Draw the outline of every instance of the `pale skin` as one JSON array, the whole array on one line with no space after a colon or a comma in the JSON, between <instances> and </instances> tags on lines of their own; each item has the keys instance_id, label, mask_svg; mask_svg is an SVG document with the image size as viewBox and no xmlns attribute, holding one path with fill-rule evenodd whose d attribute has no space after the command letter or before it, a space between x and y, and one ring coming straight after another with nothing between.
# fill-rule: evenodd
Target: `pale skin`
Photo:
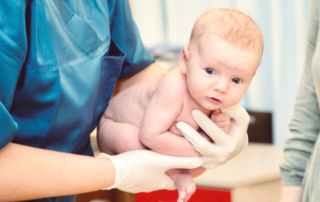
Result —
<instances>
[{"instance_id":1,"label":"pale skin","mask_svg":"<svg viewBox=\"0 0 320 202\"><path fill-rule=\"evenodd\" d=\"M191 116L191 111L197 108L209 116L213 112L212 120L227 133L230 126L230 119L226 114L220 113L218 109L230 107L238 103L247 89L254 75L260 60L259 55L234 47L219 37L214 36L204 43L200 41L192 49L184 47L181 54L179 68L157 78L140 83L129 88L111 100L100 122L99 141L99 149L104 152L115 154L138 149L150 149L162 154L177 156L199 156L199 154L192 146L180 133L175 124L180 121L186 122L195 129L199 130L198 126ZM203 167L189 171L174 170L167 173L174 180L179 191L179 201L187 201L196 189L191 177L200 175L204 171Z\"/></svg>"},{"instance_id":2,"label":"pale skin","mask_svg":"<svg viewBox=\"0 0 320 202\"><path fill-rule=\"evenodd\" d=\"M114 184L115 178L115 169L112 163L107 159L103 159L52 151L25 146L13 143L10 143L0 150L0 201L16 201L50 197L76 194L96 191ZM158 76L167 71L155 64L151 64L148 68L129 78L118 82L116 89L117 93L134 83Z\"/></svg>"}]
</instances>

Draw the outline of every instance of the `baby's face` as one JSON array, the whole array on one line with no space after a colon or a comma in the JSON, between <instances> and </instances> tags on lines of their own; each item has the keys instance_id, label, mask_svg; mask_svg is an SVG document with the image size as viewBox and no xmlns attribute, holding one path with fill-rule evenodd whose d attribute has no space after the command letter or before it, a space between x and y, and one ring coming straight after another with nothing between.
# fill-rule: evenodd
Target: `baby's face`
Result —
<instances>
[{"instance_id":1,"label":"baby's face","mask_svg":"<svg viewBox=\"0 0 320 202\"><path fill-rule=\"evenodd\" d=\"M241 49L229 43L217 36L209 36L204 40L199 39L191 48L189 51L187 47L184 47L185 57L185 67L182 67L182 71L186 74L188 88L191 95L200 105L209 110L231 107L238 103L245 93L250 84L258 66L261 58L260 54ZM180 61L180 67L182 66L181 62L182 58Z\"/></svg>"}]
</instances>

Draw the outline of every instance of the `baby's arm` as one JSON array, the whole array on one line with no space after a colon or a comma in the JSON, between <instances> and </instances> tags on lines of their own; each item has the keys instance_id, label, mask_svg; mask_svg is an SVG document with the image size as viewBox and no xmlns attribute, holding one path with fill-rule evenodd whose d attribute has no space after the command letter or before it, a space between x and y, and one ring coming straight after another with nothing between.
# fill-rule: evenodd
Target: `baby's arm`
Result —
<instances>
[{"instance_id":1,"label":"baby's arm","mask_svg":"<svg viewBox=\"0 0 320 202\"><path fill-rule=\"evenodd\" d=\"M140 140L143 144L145 146L152 150L162 154L168 155L179 156L199 156L199 154L193 147L189 141L183 137L177 135L168 131L171 126L174 122L176 118L180 113L182 109L183 100L181 92L176 92L180 89L165 89L165 85L160 87L153 94L149 104L145 113L142 125L140 129Z\"/></svg>"}]
</instances>

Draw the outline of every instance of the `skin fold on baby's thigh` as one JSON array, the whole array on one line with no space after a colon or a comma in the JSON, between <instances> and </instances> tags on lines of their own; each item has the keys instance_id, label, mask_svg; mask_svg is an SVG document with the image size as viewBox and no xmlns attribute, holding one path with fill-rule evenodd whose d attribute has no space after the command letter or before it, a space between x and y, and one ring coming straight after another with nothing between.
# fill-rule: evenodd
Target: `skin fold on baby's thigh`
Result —
<instances>
[{"instance_id":1,"label":"skin fold on baby's thigh","mask_svg":"<svg viewBox=\"0 0 320 202\"><path fill-rule=\"evenodd\" d=\"M148 148L142 145L139 138L140 128L132 124L126 123L122 123L116 122L108 118L104 118L101 120L101 124L99 133L98 138L98 142L99 150L106 153L115 155L121 153L129 151L138 150L143 150Z\"/></svg>"}]
</instances>

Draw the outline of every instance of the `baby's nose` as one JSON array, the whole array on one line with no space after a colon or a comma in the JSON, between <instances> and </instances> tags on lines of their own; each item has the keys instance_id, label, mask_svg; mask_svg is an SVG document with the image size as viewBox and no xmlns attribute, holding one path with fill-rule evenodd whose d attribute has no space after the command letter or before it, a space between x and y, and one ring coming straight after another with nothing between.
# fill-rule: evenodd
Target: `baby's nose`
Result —
<instances>
[{"instance_id":1,"label":"baby's nose","mask_svg":"<svg viewBox=\"0 0 320 202\"><path fill-rule=\"evenodd\" d=\"M217 80L214 86L214 90L221 92L219 93L224 93L224 94L228 92L228 79L224 78L221 78Z\"/></svg>"}]
</instances>

